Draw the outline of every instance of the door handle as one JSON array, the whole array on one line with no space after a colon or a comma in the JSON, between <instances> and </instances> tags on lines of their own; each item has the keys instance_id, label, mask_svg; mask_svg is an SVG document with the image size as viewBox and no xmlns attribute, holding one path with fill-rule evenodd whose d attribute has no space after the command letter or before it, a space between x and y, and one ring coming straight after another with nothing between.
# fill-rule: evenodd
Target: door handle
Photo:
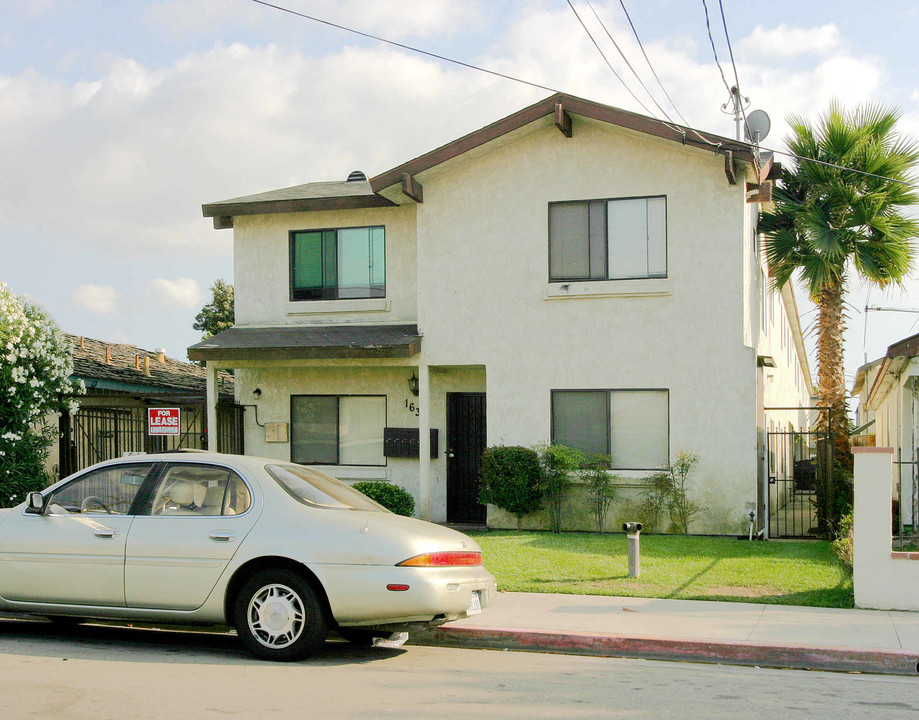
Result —
<instances>
[{"instance_id":1,"label":"door handle","mask_svg":"<svg viewBox=\"0 0 919 720\"><path fill-rule=\"evenodd\" d=\"M94 535L99 538L106 539L111 539L118 536L119 533L118 530L111 528L95 528L94 531Z\"/></svg>"},{"instance_id":2,"label":"door handle","mask_svg":"<svg viewBox=\"0 0 919 720\"><path fill-rule=\"evenodd\" d=\"M218 542L229 542L236 538L236 533L231 531L221 530L217 530L219 531L214 531L209 534L209 538L213 541Z\"/></svg>"},{"instance_id":3,"label":"door handle","mask_svg":"<svg viewBox=\"0 0 919 720\"><path fill-rule=\"evenodd\" d=\"M449 448L447 451L447 456L448 458L452 458L456 456L455 455L454 452L452 448Z\"/></svg>"}]
</instances>

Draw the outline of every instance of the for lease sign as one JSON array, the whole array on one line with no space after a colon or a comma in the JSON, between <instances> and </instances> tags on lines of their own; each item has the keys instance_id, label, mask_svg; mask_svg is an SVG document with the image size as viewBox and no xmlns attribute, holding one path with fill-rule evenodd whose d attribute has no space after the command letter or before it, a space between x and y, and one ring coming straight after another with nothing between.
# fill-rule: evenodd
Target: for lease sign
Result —
<instances>
[{"instance_id":1,"label":"for lease sign","mask_svg":"<svg viewBox=\"0 0 919 720\"><path fill-rule=\"evenodd\" d=\"M180 408L148 408L148 435L180 435Z\"/></svg>"}]
</instances>

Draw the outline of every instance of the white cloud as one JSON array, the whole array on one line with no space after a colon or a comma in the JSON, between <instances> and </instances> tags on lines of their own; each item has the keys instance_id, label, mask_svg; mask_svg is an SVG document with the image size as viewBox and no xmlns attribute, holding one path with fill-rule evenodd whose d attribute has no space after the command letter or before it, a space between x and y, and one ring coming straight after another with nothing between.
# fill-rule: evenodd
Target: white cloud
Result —
<instances>
[{"instance_id":1,"label":"white cloud","mask_svg":"<svg viewBox=\"0 0 919 720\"><path fill-rule=\"evenodd\" d=\"M752 34L738 43L739 54L766 59L773 58L790 58L808 54L825 55L843 46L843 39L838 27L832 23L810 28L793 27L783 23L776 27L768 28L761 25L754 28Z\"/></svg>"},{"instance_id":2,"label":"white cloud","mask_svg":"<svg viewBox=\"0 0 919 720\"><path fill-rule=\"evenodd\" d=\"M93 314L109 314L115 312L118 306L119 297L113 287L87 284L78 286L70 294L69 299L77 308Z\"/></svg>"},{"instance_id":3,"label":"white cloud","mask_svg":"<svg viewBox=\"0 0 919 720\"><path fill-rule=\"evenodd\" d=\"M171 307L185 309L196 308L201 302L202 294L199 284L192 278L181 277L174 281L158 278L151 280L146 284L143 295L143 301L154 307Z\"/></svg>"}]
</instances>

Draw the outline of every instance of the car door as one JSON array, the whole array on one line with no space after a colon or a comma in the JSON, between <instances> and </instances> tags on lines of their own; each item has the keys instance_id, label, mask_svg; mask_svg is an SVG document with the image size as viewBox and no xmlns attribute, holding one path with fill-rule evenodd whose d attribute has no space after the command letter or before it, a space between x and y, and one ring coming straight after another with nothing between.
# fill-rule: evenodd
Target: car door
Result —
<instances>
[{"instance_id":1,"label":"car door","mask_svg":"<svg viewBox=\"0 0 919 720\"><path fill-rule=\"evenodd\" d=\"M133 506L139 489L155 464L149 463L119 463L91 470L46 494L42 514L18 513L0 525L0 594L10 601L116 607L125 605L124 584L125 543L133 520Z\"/></svg>"},{"instance_id":2,"label":"car door","mask_svg":"<svg viewBox=\"0 0 919 720\"><path fill-rule=\"evenodd\" d=\"M158 479L150 500L135 519L127 542L125 562L125 593L127 607L183 610L192 610L202 605L257 519L257 512L249 486L235 470L216 464L190 461L179 463L167 463Z\"/></svg>"}]
</instances>

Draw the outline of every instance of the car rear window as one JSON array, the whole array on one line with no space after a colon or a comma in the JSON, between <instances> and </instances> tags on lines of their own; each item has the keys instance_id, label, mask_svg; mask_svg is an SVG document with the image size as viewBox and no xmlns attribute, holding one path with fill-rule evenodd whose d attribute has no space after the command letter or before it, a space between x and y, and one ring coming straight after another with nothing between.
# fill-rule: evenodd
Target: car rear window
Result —
<instances>
[{"instance_id":1,"label":"car rear window","mask_svg":"<svg viewBox=\"0 0 919 720\"><path fill-rule=\"evenodd\" d=\"M327 509L373 511L380 512L390 512L382 506L339 480L302 466L294 465L268 465L265 470L295 499L307 506Z\"/></svg>"}]
</instances>

